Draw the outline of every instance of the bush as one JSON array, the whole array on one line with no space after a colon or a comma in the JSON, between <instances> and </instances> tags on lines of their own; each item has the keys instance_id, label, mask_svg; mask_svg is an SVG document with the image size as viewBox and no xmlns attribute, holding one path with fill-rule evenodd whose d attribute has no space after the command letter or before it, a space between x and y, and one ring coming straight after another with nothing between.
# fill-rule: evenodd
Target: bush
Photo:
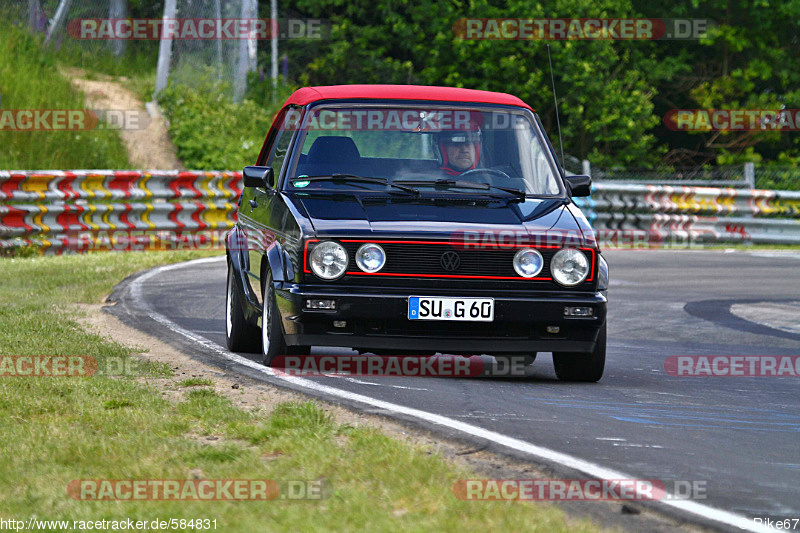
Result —
<instances>
[{"instance_id":1,"label":"bush","mask_svg":"<svg viewBox=\"0 0 800 533\"><path fill-rule=\"evenodd\" d=\"M229 91L226 85L209 83L204 87L195 88L182 85L172 85L159 94L159 101L169 122L170 137L177 149L177 154L187 168L202 170L236 170L255 162L272 121L275 111L283 102L276 104L275 110L265 109L249 99L235 104L227 95Z\"/></svg>"}]
</instances>

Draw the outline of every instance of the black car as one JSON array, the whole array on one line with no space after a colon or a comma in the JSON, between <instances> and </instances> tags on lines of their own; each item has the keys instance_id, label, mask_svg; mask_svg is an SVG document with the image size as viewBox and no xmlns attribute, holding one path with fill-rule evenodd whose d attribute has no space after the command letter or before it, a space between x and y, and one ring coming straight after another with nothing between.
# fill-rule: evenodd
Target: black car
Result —
<instances>
[{"instance_id":1,"label":"black car","mask_svg":"<svg viewBox=\"0 0 800 533\"><path fill-rule=\"evenodd\" d=\"M350 347L361 352L393 354L526 355L529 362L539 351L552 352L557 376L561 380L598 381L605 364L608 269L589 224L570 197L589 195L590 178L564 175L536 113L521 100L508 94L440 87L365 85L303 88L292 94L274 121L255 166L245 168L236 226L227 237L228 274L226 307L227 343L232 352L263 351L267 365L283 354L308 354L311 346Z\"/></svg>"}]
</instances>

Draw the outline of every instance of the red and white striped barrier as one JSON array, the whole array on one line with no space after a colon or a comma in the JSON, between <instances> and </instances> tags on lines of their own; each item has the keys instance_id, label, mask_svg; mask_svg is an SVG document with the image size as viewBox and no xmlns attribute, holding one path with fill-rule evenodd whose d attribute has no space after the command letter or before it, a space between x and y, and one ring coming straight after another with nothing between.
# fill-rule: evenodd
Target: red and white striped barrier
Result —
<instances>
[{"instance_id":1,"label":"red and white striped barrier","mask_svg":"<svg viewBox=\"0 0 800 533\"><path fill-rule=\"evenodd\" d=\"M241 191L241 172L219 171L141 171L78 170L74 171L0 171L0 202L55 202L81 199L90 200L103 200L206 199L236 199Z\"/></svg>"},{"instance_id":2,"label":"red and white striped barrier","mask_svg":"<svg viewBox=\"0 0 800 533\"><path fill-rule=\"evenodd\" d=\"M68 250L114 249L129 243L131 249L144 240L150 248L162 249L164 243L185 241L188 234L193 239L202 232L214 232L214 239L234 224L236 217L236 201L241 191L241 172L211 172L78 170L74 171L0 171L0 249L33 245L53 254Z\"/></svg>"}]
</instances>

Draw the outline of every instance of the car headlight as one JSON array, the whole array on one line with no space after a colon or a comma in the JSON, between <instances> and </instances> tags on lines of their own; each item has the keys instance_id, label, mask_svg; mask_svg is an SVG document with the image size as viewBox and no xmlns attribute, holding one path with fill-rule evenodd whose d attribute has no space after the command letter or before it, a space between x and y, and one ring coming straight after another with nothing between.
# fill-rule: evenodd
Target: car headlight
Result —
<instances>
[{"instance_id":1,"label":"car headlight","mask_svg":"<svg viewBox=\"0 0 800 533\"><path fill-rule=\"evenodd\" d=\"M382 269L386 261L386 253L382 247L373 243L369 243L361 246L356 253L356 262L359 268L363 271L369 273L377 272Z\"/></svg>"},{"instance_id":2,"label":"car headlight","mask_svg":"<svg viewBox=\"0 0 800 533\"><path fill-rule=\"evenodd\" d=\"M346 271L349 262L347 252L340 244L330 241L326 241L320 243L314 247L310 254L309 260L313 273L320 278L327 280L333 280L342 276Z\"/></svg>"},{"instance_id":3,"label":"car headlight","mask_svg":"<svg viewBox=\"0 0 800 533\"><path fill-rule=\"evenodd\" d=\"M589 274L590 269L589 262L585 255L577 249L569 248L565 248L556 253L552 258L550 267L554 280L565 286L574 286L579 284L585 280Z\"/></svg>"},{"instance_id":4,"label":"car headlight","mask_svg":"<svg viewBox=\"0 0 800 533\"><path fill-rule=\"evenodd\" d=\"M527 248L518 251L515 255L513 261L514 270L522 277L529 278L533 277L540 273L543 267L544 263L541 253L535 249Z\"/></svg>"}]
</instances>

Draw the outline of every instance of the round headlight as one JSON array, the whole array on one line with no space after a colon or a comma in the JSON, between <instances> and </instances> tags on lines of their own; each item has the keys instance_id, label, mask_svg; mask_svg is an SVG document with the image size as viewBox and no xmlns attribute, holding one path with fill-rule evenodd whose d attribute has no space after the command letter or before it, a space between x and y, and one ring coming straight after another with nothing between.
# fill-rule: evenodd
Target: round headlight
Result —
<instances>
[{"instance_id":1,"label":"round headlight","mask_svg":"<svg viewBox=\"0 0 800 533\"><path fill-rule=\"evenodd\" d=\"M551 270L554 280L565 286L574 286L579 284L585 280L589 274L590 269L589 262L584 254L577 249L569 248L565 248L556 253L551 260Z\"/></svg>"},{"instance_id":2,"label":"round headlight","mask_svg":"<svg viewBox=\"0 0 800 533\"><path fill-rule=\"evenodd\" d=\"M348 256L346 251L340 244L330 241L325 241L315 246L310 254L309 261L311 266L311 270L319 277L326 280L333 280L342 276L346 271L348 264Z\"/></svg>"},{"instance_id":3,"label":"round headlight","mask_svg":"<svg viewBox=\"0 0 800 533\"><path fill-rule=\"evenodd\" d=\"M359 268L363 271L369 273L377 272L382 269L386 261L386 254L382 247L376 244L370 243L361 246L356 253L356 262Z\"/></svg>"},{"instance_id":4,"label":"round headlight","mask_svg":"<svg viewBox=\"0 0 800 533\"><path fill-rule=\"evenodd\" d=\"M527 248L518 251L515 255L513 261L513 265L516 272L522 277L529 278L536 276L542 270L544 263L541 253L538 250Z\"/></svg>"}]
</instances>

